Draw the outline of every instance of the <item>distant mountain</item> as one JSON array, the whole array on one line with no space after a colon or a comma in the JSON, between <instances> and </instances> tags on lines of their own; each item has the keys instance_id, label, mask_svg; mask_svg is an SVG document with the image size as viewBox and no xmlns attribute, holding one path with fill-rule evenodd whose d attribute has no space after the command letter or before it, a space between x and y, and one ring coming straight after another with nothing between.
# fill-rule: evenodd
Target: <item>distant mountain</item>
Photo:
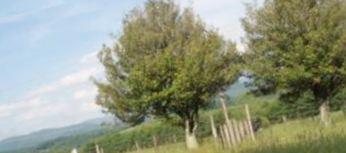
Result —
<instances>
[{"instance_id":1,"label":"distant mountain","mask_svg":"<svg viewBox=\"0 0 346 153\"><path fill-rule=\"evenodd\" d=\"M102 118L92 119L79 124L68 126L67 127L47 129L42 130L26 135L9 138L4 140L0 141L0 153L5 152L15 152L15 150L28 149L36 148L45 143L54 141L57 139L61 139L65 137L71 137L80 135L84 134L97 133L100 131L105 130L106 127L101 125L104 124L122 124L117 120L112 119L114 118L108 117L106 117Z\"/></svg>"}]
</instances>

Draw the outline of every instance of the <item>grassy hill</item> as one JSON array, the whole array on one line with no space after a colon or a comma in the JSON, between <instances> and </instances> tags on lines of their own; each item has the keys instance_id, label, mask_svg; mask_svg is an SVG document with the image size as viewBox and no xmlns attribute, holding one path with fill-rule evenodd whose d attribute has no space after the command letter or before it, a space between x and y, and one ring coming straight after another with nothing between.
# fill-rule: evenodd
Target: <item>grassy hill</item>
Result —
<instances>
[{"instance_id":1,"label":"grassy hill","mask_svg":"<svg viewBox=\"0 0 346 153\"><path fill-rule=\"evenodd\" d=\"M95 149L95 144L99 144L103 148L105 152L117 151L118 152L123 152L127 150L135 149L135 141L141 141L140 145L144 147L148 147L152 146L152 141L154 134L158 140L158 144L164 144L171 143L175 138L178 142L184 140L184 132L182 128L174 125L174 120L172 124L166 122L159 119L157 119L137 126L126 129L119 132L113 133L98 137L89 143L79 148L81 153L92 153ZM216 109L210 110L206 110L202 111L201 118L201 123L198 129L198 137L203 138L209 136L211 132L209 125L209 119L208 114L211 113L215 115L215 120L221 123L222 113L218 108L219 103L216 99L215 104ZM226 93L231 100L227 102L233 104L237 101L238 97L242 97L249 90L245 87L244 78L239 80L229 87ZM243 117L241 111L236 111L232 110L234 116Z\"/></svg>"},{"instance_id":2,"label":"grassy hill","mask_svg":"<svg viewBox=\"0 0 346 153\"><path fill-rule=\"evenodd\" d=\"M263 129L256 134L257 139L255 143L250 139L243 142L238 146L233 149L222 149L220 146L216 146L211 138L208 138L203 142L201 147L197 150L190 151L186 150L184 143L178 143L161 146L157 149L143 149L139 152L144 153L157 153L157 150L161 153L346 153L346 119L345 115L340 112L333 114L333 125L326 127L320 124L318 118L312 118L289 121L285 123L272 125ZM138 152L135 151L131 153Z\"/></svg>"},{"instance_id":3,"label":"grassy hill","mask_svg":"<svg viewBox=\"0 0 346 153\"><path fill-rule=\"evenodd\" d=\"M184 142L184 132L183 128L174 125L174 120L169 123L163 120L156 119L137 126L126 129L119 132L115 133L108 134L97 138L89 143L79 148L79 153L92 153L95 149L95 144L97 144L104 149L104 152L123 152L136 149L135 143L137 142L141 148L149 148L153 146L153 136L155 136L157 140L158 145L164 145L172 143L176 140L176 142ZM254 119L261 120L261 126L264 127L268 126L270 124L267 118L270 113L270 108L271 104L276 102L273 97L261 98L252 98L247 96L243 97L239 99L239 103L233 102L229 109L229 113L232 118L239 119L245 119L244 104L247 99L251 100L250 107L252 114ZM201 140L210 137L211 133L209 118L209 114L212 114L216 123L220 124L224 122L223 115L221 109L217 108L215 109L209 109L201 111L200 116L200 122L199 126L197 130L197 137Z\"/></svg>"},{"instance_id":4,"label":"grassy hill","mask_svg":"<svg viewBox=\"0 0 346 153\"><path fill-rule=\"evenodd\" d=\"M326 128L320 124L318 116L313 118L303 118L291 120L286 123L280 123L283 121L272 118L278 103L278 97L274 95L261 97L256 97L245 94L242 96L235 98L229 108L229 113L232 118L241 119L245 117L243 104L249 104L253 119L260 120L260 130L257 134L257 143L248 140L242 143L237 149L231 151L237 153L289 153L342 153L346 152L342 144L346 144L346 118L341 111L333 114L334 125ZM153 148L153 135L158 141L159 151L152 149L144 149L140 152L147 153L190 153L185 149L184 142L184 129L171 125L166 122L157 119L152 121L114 133L108 134L100 137L78 149L80 153L94 153L96 143L108 153L129 152L136 150L136 142L142 148ZM198 153L223 153L230 152L230 150L224 150L213 145L214 143L211 139L211 132L209 118L209 114L213 114L216 123L219 124L224 121L221 109L217 108L210 110L205 110L201 112L200 125L198 129L198 138L202 144L201 149L192 151Z\"/></svg>"},{"instance_id":5,"label":"grassy hill","mask_svg":"<svg viewBox=\"0 0 346 153\"><path fill-rule=\"evenodd\" d=\"M109 128L111 127L106 127L98 129L77 135L68 136L64 137L60 137L56 139L49 141L43 143L37 146L33 152L34 153L38 152L43 153L63 153L70 152L72 147L73 148L77 148L91 141L96 137L98 137L111 133L115 133L122 129L124 127L120 126L119 127L115 127Z\"/></svg>"},{"instance_id":6,"label":"grassy hill","mask_svg":"<svg viewBox=\"0 0 346 153\"><path fill-rule=\"evenodd\" d=\"M76 147L84 143L91 138L99 136L110 131L109 127L101 126L102 123L106 123L111 121L112 119L108 117L102 118L92 119L79 124L74 125L60 128L46 129L32 133L27 135L10 138L4 140L0 142L0 153L28 153L32 152L37 153L38 151L43 152L42 150L52 150L48 148L63 148L70 147L68 148Z\"/></svg>"}]
</instances>

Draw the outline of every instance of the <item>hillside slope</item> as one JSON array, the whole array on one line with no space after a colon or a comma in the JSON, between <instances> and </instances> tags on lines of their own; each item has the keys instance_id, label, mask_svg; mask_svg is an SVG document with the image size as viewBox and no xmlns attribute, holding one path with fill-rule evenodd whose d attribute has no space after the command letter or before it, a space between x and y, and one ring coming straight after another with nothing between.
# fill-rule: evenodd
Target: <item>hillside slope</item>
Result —
<instances>
[{"instance_id":1,"label":"hillside slope","mask_svg":"<svg viewBox=\"0 0 346 153\"><path fill-rule=\"evenodd\" d=\"M192 151L188 151L183 143L172 144L161 146L156 149L151 148L149 149L144 149L139 152L144 153L156 153L158 149L162 153L346 153L346 116L340 112L338 112L333 114L333 125L326 127L321 124L318 118L312 118L289 121L285 123L273 125L263 129L256 134L256 143L249 139L244 141L233 149L224 149L220 146L215 145L213 139L209 138L203 141L202 145L199 149ZM131 153L138 152L135 151Z\"/></svg>"},{"instance_id":2,"label":"hillside slope","mask_svg":"<svg viewBox=\"0 0 346 153\"><path fill-rule=\"evenodd\" d=\"M10 138L4 140L0 142L0 152L14 152L15 150L19 150L28 148L35 148L45 143L47 143L59 138L75 136L88 133L94 134L99 133L105 129L101 125L101 124L106 122L110 122L112 119L108 117L106 117L102 118L92 119L75 125L59 128L46 129L35 132L27 135Z\"/></svg>"}]
</instances>

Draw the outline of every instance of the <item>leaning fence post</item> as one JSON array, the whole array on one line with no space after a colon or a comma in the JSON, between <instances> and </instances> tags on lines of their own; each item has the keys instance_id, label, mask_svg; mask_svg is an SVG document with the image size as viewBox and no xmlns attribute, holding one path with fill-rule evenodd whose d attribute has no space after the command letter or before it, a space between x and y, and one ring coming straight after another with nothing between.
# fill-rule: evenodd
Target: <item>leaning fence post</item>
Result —
<instances>
[{"instance_id":1,"label":"leaning fence post","mask_svg":"<svg viewBox=\"0 0 346 153\"><path fill-rule=\"evenodd\" d=\"M95 145L96 153L101 153L100 150L99 146L96 144Z\"/></svg>"},{"instance_id":2,"label":"leaning fence post","mask_svg":"<svg viewBox=\"0 0 346 153\"><path fill-rule=\"evenodd\" d=\"M136 140L135 143L135 144L137 151L140 151L140 146Z\"/></svg>"},{"instance_id":3,"label":"leaning fence post","mask_svg":"<svg viewBox=\"0 0 346 153\"><path fill-rule=\"evenodd\" d=\"M248 123L247 119L243 122L245 129L245 135L251 135L250 129Z\"/></svg>"},{"instance_id":4,"label":"leaning fence post","mask_svg":"<svg viewBox=\"0 0 346 153\"><path fill-rule=\"evenodd\" d=\"M216 142L218 137L215 125L213 116L211 115L213 114L208 115L210 116L211 128L213 136L215 140Z\"/></svg>"},{"instance_id":5,"label":"leaning fence post","mask_svg":"<svg viewBox=\"0 0 346 153\"><path fill-rule=\"evenodd\" d=\"M234 127L234 125L229 121L227 125L228 125L229 135L230 133L231 144L234 146L237 144L236 141Z\"/></svg>"},{"instance_id":6,"label":"leaning fence post","mask_svg":"<svg viewBox=\"0 0 346 153\"><path fill-rule=\"evenodd\" d=\"M73 148L71 152L72 153L78 153L78 150L75 148Z\"/></svg>"},{"instance_id":7,"label":"leaning fence post","mask_svg":"<svg viewBox=\"0 0 346 153\"><path fill-rule=\"evenodd\" d=\"M240 137L242 141L245 136L245 133L243 123L243 121L242 121L238 122L238 124L240 133Z\"/></svg>"},{"instance_id":8,"label":"leaning fence post","mask_svg":"<svg viewBox=\"0 0 346 153\"><path fill-rule=\"evenodd\" d=\"M228 131L229 135L227 136L230 137L230 141L233 146L235 144L234 135L235 135L233 130L234 128L232 127L232 123L231 123L229 118L228 113L227 107L225 103L224 97L222 96L224 96L222 93L220 100L222 106L222 110L224 114L225 120L227 126L226 127Z\"/></svg>"},{"instance_id":9,"label":"leaning fence post","mask_svg":"<svg viewBox=\"0 0 346 153\"><path fill-rule=\"evenodd\" d=\"M222 107L224 115L226 122L229 122L229 118L227 109L223 96L223 94L220 99L220 100Z\"/></svg>"},{"instance_id":10,"label":"leaning fence post","mask_svg":"<svg viewBox=\"0 0 346 153\"><path fill-rule=\"evenodd\" d=\"M224 127L223 127L226 139L227 147L230 148L231 148L230 134L229 136L229 134L227 125L225 123Z\"/></svg>"},{"instance_id":11,"label":"leaning fence post","mask_svg":"<svg viewBox=\"0 0 346 153\"><path fill-rule=\"evenodd\" d=\"M255 138L254 131L251 119L251 117L248 105L246 103L245 108L246 114L247 116L248 124L252 140L256 141L254 140L257 140Z\"/></svg>"},{"instance_id":12,"label":"leaning fence post","mask_svg":"<svg viewBox=\"0 0 346 153\"><path fill-rule=\"evenodd\" d=\"M235 135L236 142L237 144L240 143L241 140L240 137L238 126L238 124L236 120L232 119L232 122Z\"/></svg>"},{"instance_id":13,"label":"leaning fence post","mask_svg":"<svg viewBox=\"0 0 346 153\"><path fill-rule=\"evenodd\" d=\"M223 148L225 148L225 135L223 130L223 126L221 125L219 126L220 136L220 140L222 141L220 141L222 145Z\"/></svg>"}]
</instances>

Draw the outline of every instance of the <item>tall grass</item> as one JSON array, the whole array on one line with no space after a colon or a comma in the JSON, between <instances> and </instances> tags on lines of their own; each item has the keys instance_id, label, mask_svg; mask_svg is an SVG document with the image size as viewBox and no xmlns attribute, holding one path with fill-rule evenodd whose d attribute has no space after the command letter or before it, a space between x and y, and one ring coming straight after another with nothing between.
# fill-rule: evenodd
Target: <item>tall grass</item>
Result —
<instances>
[{"instance_id":1,"label":"tall grass","mask_svg":"<svg viewBox=\"0 0 346 153\"><path fill-rule=\"evenodd\" d=\"M333 126L325 127L319 122L318 118L305 119L290 121L281 124L273 125L262 130L257 133L257 138L256 143L250 140L246 140L233 149L224 149L214 143L211 138L205 139L200 148L192 151L187 151L183 143L173 144L162 146L155 149L153 148L132 152L151 153L346 153L346 117L341 113L333 114Z\"/></svg>"}]
</instances>

